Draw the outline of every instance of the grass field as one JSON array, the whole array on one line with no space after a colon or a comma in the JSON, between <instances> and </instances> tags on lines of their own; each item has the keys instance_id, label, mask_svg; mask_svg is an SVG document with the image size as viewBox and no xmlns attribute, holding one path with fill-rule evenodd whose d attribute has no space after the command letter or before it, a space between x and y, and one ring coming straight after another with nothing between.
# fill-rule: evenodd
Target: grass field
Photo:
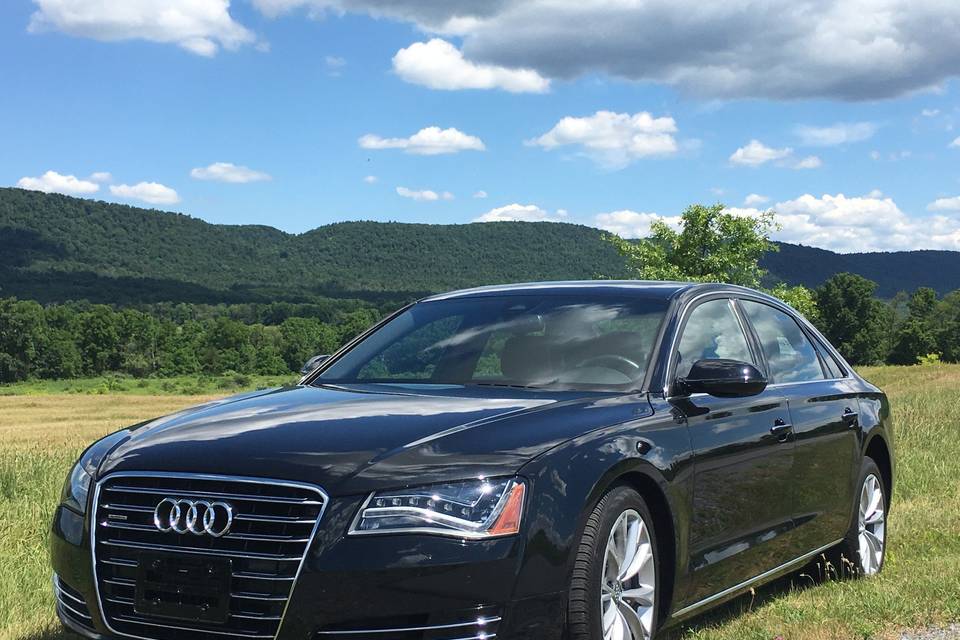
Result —
<instances>
[{"instance_id":1,"label":"grass field","mask_svg":"<svg viewBox=\"0 0 960 640\"><path fill-rule=\"evenodd\" d=\"M877 579L854 581L819 581L813 568L760 590L698 620L677 634L682 640L724 640L792 638L833 639L897 638L900 631L960 620L960 397L960 365L871 368L862 373L889 392L897 428L898 475L888 533L889 546L885 572ZM201 395L136 395L156 390L154 386L137 387L134 381L131 388L97 395L100 383L71 383L75 389L38 385L0 389L0 638L46 640L65 638L55 623L46 548L49 524L67 469L88 442L117 428L190 405L224 393L224 389L204 387ZM259 381L249 380L247 386L260 386Z\"/></svg>"}]
</instances>

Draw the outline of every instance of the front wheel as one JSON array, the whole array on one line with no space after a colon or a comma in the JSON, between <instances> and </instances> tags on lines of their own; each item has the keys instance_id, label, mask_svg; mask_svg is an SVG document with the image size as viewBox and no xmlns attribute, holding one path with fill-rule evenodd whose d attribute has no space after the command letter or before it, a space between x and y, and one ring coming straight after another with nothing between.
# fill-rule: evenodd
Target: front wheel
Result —
<instances>
[{"instance_id":1,"label":"front wheel","mask_svg":"<svg viewBox=\"0 0 960 640\"><path fill-rule=\"evenodd\" d=\"M613 489L601 499L588 518L577 554L571 582L569 606L569 637L574 640L645 640L653 637L657 625L658 555L652 517L644 500L635 490L621 486Z\"/></svg>"},{"instance_id":2,"label":"front wheel","mask_svg":"<svg viewBox=\"0 0 960 640\"><path fill-rule=\"evenodd\" d=\"M847 567L856 576L869 576L877 574L882 570L885 558L886 544L886 515L889 503L881 473L875 462L870 457L865 457L859 479L859 490L856 495L857 505L850 528L844 540L839 547L842 566Z\"/></svg>"}]
</instances>

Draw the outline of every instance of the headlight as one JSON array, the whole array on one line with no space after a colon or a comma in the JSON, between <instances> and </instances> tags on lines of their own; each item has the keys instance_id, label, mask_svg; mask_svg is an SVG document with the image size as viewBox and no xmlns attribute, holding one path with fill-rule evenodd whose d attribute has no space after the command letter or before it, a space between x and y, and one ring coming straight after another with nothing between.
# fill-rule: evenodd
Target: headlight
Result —
<instances>
[{"instance_id":1,"label":"headlight","mask_svg":"<svg viewBox=\"0 0 960 640\"><path fill-rule=\"evenodd\" d=\"M434 534L469 539L482 539L515 534L519 531L525 494L525 484L517 478L486 479L426 486L396 491L374 492L366 501L354 521L349 533L353 535L400 533Z\"/></svg>"},{"instance_id":2,"label":"headlight","mask_svg":"<svg viewBox=\"0 0 960 640\"><path fill-rule=\"evenodd\" d=\"M105 456L121 441L127 437L128 432L124 430L112 434L94 443L82 454L69 473L65 481L61 497L61 503L81 514L85 512L92 481L97 469Z\"/></svg>"}]
</instances>

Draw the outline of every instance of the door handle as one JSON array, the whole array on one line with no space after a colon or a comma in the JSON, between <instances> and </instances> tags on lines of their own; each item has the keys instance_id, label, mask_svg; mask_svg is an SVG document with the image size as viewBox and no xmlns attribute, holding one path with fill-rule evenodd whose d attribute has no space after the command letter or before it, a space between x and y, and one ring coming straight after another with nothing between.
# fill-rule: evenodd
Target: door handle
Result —
<instances>
[{"instance_id":1,"label":"door handle","mask_svg":"<svg viewBox=\"0 0 960 640\"><path fill-rule=\"evenodd\" d=\"M858 412L854 411L850 407L846 407L843 412L842 417L843 422L847 425L853 427L858 425L858 420L859 416Z\"/></svg>"},{"instance_id":2,"label":"door handle","mask_svg":"<svg viewBox=\"0 0 960 640\"><path fill-rule=\"evenodd\" d=\"M777 418L774 422L774 424L770 429L770 433L775 436L781 442L786 441L793 429L793 426L785 421L781 418Z\"/></svg>"}]
</instances>

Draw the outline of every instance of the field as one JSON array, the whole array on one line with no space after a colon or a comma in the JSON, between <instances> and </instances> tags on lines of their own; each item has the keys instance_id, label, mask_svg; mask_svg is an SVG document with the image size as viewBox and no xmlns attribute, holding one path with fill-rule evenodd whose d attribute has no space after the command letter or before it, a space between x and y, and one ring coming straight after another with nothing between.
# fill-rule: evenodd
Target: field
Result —
<instances>
[{"instance_id":1,"label":"field","mask_svg":"<svg viewBox=\"0 0 960 640\"><path fill-rule=\"evenodd\" d=\"M879 578L859 581L820 580L816 566L738 600L675 634L683 640L723 640L791 638L835 639L898 638L901 631L960 621L960 365L932 365L908 368L869 368L862 372L890 394L897 428L898 474L888 536L889 544L886 570ZM262 386L259 380L234 380L230 387L176 383L165 392L161 382L145 384L126 381L113 390L103 382L0 388L0 559L0 638L32 640L68 638L55 624L46 549L49 523L67 469L88 442L117 428L172 411L245 386ZM199 395L154 395L180 388L200 391Z\"/></svg>"}]
</instances>

